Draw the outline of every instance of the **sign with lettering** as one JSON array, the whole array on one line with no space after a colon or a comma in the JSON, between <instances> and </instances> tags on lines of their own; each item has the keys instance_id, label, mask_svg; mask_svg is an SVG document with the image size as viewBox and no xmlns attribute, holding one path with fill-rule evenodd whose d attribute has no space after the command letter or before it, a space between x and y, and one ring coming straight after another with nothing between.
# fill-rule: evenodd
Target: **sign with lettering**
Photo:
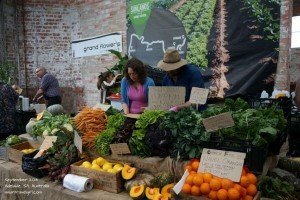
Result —
<instances>
[{"instance_id":1,"label":"sign with lettering","mask_svg":"<svg viewBox=\"0 0 300 200\"><path fill-rule=\"evenodd\" d=\"M91 38L87 38L79 40L73 41L72 42L72 51L73 57L77 58L78 57L83 57L96 55L107 54L109 53L108 50L115 50L121 52L122 52L122 33L120 32L116 32L110 34L98 36Z\"/></svg>"},{"instance_id":2,"label":"sign with lettering","mask_svg":"<svg viewBox=\"0 0 300 200\"><path fill-rule=\"evenodd\" d=\"M186 170L183 175L182 177L177 184L173 187L173 191L178 195L182 189L182 188L185 183L185 181L189 174L188 170Z\"/></svg>"},{"instance_id":3,"label":"sign with lettering","mask_svg":"<svg viewBox=\"0 0 300 200\"><path fill-rule=\"evenodd\" d=\"M174 106L182 104L185 102L185 87L162 86L160 87L154 86L152 86L154 87L149 87L148 107L149 110L167 110Z\"/></svg>"},{"instance_id":4,"label":"sign with lettering","mask_svg":"<svg viewBox=\"0 0 300 200\"><path fill-rule=\"evenodd\" d=\"M131 152L127 144L128 143L118 143L116 144L110 144L110 148L112 152L112 154L119 155L128 154L132 153Z\"/></svg>"},{"instance_id":5,"label":"sign with lettering","mask_svg":"<svg viewBox=\"0 0 300 200\"><path fill-rule=\"evenodd\" d=\"M203 124L207 132L210 132L215 131L220 129L235 126L234 121L230 113L228 112L204 119L203 120Z\"/></svg>"},{"instance_id":6,"label":"sign with lettering","mask_svg":"<svg viewBox=\"0 0 300 200\"><path fill-rule=\"evenodd\" d=\"M198 170L198 171L203 172L209 172L213 174L222 178L227 178L238 183L240 180L242 169L246 155L245 153L236 152L230 151L224 151L212 149L208 149L204 148L200 160L201 164Z\"/></svg>"},{"instance_id":7,"label":"sign with lettering","mask_svg":"<svg viewBox=\"0 0 300 200\"><path fill-rule=\"evenodd\" d=\"M204 88L192 87L190 99L189 101L194 104L199 104L204 105L206 103L209 91L209 90Z\"/></svg>"}]
</instances>

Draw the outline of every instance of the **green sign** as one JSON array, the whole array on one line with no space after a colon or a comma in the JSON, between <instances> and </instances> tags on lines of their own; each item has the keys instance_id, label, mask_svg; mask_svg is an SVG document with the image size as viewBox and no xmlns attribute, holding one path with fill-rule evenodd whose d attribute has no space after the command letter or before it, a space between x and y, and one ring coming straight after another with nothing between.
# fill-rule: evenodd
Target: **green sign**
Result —
<instances>
[{"instance_id":1,"label":"green sign","mask_svg":"<svg viewBox=\"0 0 300 200\"><path fill-rule=\"evenodd\" d=\"M129 17L137 34L137 35L141 36L142 35L147 24L147 22L151 13L151 0L133 0L130 2L129 11Z\"/></svg>"}]
</instances>

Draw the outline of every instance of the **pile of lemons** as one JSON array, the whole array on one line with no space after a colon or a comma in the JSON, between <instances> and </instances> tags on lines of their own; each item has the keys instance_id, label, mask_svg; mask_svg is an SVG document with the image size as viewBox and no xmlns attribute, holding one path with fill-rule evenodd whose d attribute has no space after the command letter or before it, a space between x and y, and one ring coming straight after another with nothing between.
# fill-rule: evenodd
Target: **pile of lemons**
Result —
<instances>
[{"instance_id":1,"label":"pile of lemons","mask_svg":"<svg viewBox=\"0 0 300 200\"><path fill-rule=\"evenodd\" d=\"M84 161L80 166L85 168L92 169L100 171L105 171L111 173L116 173L123 170L123 165L119 163L111 163L107 161L103 158L102 157L98 157L92 161L92 163L88 161Z\"/></svg>"}]
</instances>

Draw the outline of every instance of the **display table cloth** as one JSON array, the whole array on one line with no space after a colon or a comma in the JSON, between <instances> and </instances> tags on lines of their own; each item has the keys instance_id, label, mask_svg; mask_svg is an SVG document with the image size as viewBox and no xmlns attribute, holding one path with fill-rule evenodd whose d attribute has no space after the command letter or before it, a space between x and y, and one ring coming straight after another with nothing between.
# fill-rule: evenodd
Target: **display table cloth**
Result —
<instances>
[{"instance_id":1,"label":"display table cloth","mask_svg":"<svg viewBox=\"0 0 300 200\"><path fill-rule=\"evenodd\" d=\"M41 179L37 179L26 174L22 170L20 165L11 162L0 160L0 199L3 200L49 200L77 200L81 199L102 200L127 200L131 199L125 191L119 194L111 193L102 190L94 189L88 192L79 193L63 188L62 184L48 181L47 177Z\"/></svg>"}]
</instances>

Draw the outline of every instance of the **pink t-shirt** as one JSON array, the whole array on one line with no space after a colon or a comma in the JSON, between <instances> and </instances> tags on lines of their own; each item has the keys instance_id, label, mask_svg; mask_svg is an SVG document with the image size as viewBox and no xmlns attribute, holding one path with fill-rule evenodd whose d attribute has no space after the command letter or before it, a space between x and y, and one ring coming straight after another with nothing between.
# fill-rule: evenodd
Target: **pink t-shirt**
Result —
<instances>
[{"instance_id":1,"label":"pink t-shirt","mask_svg":"<svg viewBox=\"0 0 300 200\"><path fill-rule=\"evenodd\" d=\"M129 112L137 114L137 113L141 113L142 111L141 107L146 107L147 105L147 99L145 95L145 89L143 85L141 85L136 88L133 86L129 86L128 94L129 102L130 100L130 105Z\"/></svg>"}]
</instances>

